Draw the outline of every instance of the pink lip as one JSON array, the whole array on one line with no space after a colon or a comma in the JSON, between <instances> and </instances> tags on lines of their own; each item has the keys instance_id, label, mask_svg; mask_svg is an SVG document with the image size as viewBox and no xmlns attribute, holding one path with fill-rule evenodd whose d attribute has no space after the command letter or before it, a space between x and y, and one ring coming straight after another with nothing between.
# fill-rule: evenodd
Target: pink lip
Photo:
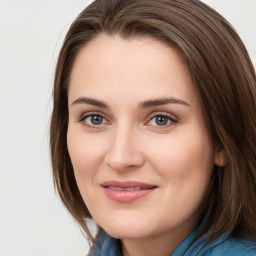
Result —
<instances>
[{"instance_id":1,"label":"pink lip","mask_svg":"<svg viewBox=\"0 0 256 256\"><path fill-rule=\"evenodd\" d=\"M157 187L157 186L150 184L143 183L134 181L127 181L125 182L115 181L111 181L103 182L101 185L103 188L106 195L107 196L111 199L117 202L122 203L126 203L131 202L137 199L145 196L149 194L154 191Z\"/></svg>"}]
</instances>

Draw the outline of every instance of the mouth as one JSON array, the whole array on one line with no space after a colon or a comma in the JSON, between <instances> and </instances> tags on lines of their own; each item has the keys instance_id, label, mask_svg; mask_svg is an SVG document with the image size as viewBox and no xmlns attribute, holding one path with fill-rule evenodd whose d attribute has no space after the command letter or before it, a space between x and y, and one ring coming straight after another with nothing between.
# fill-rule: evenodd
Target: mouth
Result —
<instances>
[{"instance_id":1,"label":"mouth","mask_svg":"<svg viewBox=\"0 0 256 256\"><path fill-rule=\"evenodd\" d=\"M108 181L103 183L102 182L101 186L104 190L106 196L112 200L121 203L127 203L132 202L137 199L144 197L148 195L156 189L158 187L155 185L138 182L132 181L123 182L115 181Z\"/></svg>"},{"instance_id":2,"label":"mouth","mask_svg":"<svg viewBox=\"0 0 256 256\"><path fill-rule=\"evenodd\" d=\"M122 187L108 186L107 188L118 191L131 191L140 190L149 189L151 188L136 187L130 187L126 188Z\"/></svg>"}]
</instances>

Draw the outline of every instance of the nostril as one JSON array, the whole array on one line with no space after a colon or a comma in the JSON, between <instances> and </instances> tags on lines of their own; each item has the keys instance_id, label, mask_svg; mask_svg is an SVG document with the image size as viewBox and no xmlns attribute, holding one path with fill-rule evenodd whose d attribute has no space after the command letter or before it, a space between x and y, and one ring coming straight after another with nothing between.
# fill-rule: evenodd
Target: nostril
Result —
<instances>
[{"instance_id":1,"label":"nostril","mask_svg":"<svg viewBox=\"0 0 256 256\"><path fill-rule=\"evenodd\" d=\"M138 168L139 167L143 164L143 160L138 157L132 156L126 156L126 158L117 158L117 156L113 157L108 156L108 157L105 158L105 164L112 169L120 171L125 171Z\"/></svg>"},{"instance_id":2,"label":"nostril","mask_svg":"<svg viewBox=\"0 0 256 256\"><path fill-rule=\"evenodd\" d=\"M140 167L144 162L143 156L140 150L140 148L137 142L134 137L131 136L131 132L127 130L129 128L125 127L121 127L124 129L118 128L120 129L116 132L115 136L112 141L109 142L109 150L106 154L104 160L106 165L112 169L120 171L122 171L134 169Z\"/></svg>"}]
</instances>

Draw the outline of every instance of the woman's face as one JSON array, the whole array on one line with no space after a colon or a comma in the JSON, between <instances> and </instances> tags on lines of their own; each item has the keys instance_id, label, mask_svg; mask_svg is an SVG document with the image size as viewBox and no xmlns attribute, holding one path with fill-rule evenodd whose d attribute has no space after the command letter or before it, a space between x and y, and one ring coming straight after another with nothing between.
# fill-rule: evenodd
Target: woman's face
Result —
<instances>
[{"instance_id":1,"label":"woman's face","mask_svg":"<svg viewBox=\"0 0 256 256\"><path fill-rule=\"evenodd\" d=\"M141 38L123 39L118 36L101 35L82 49L72 70L68 97L69 107L69 121L67 137L69 152L73 166L76 180L83 199L91 214L98 224L112 236L124 239L143 238L158 236L178 234L185 236L194 228L198 221L200 208L206 192L213 166L219 157L219 153L209 135L200 104L192 79L184 62L177 51L156 40L149 38Z\"/></svg>"}]
</instances>

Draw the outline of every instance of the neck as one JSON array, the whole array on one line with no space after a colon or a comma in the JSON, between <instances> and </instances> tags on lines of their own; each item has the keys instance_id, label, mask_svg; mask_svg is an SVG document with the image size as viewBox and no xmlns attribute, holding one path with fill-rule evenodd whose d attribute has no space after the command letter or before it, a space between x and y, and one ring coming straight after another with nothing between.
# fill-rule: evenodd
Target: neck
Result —
<instances>
[{"instance_id":1,"label":"neck","mask_svg":"<svg viewBox=\"0 0 256 256\"><path fill-rule=\"evenodd\" d=\"M123 239L121 240L122 244L123 256L160 256L158 255L165 256L170 256L184 239L191 233L194 228L194 227L189 228L191 229L183 230L177 230L170 234L171 233L165 234L160 235L162 236L155 236L139 239L141 238L131 239Z\"/></svg>"}]
</instances>

